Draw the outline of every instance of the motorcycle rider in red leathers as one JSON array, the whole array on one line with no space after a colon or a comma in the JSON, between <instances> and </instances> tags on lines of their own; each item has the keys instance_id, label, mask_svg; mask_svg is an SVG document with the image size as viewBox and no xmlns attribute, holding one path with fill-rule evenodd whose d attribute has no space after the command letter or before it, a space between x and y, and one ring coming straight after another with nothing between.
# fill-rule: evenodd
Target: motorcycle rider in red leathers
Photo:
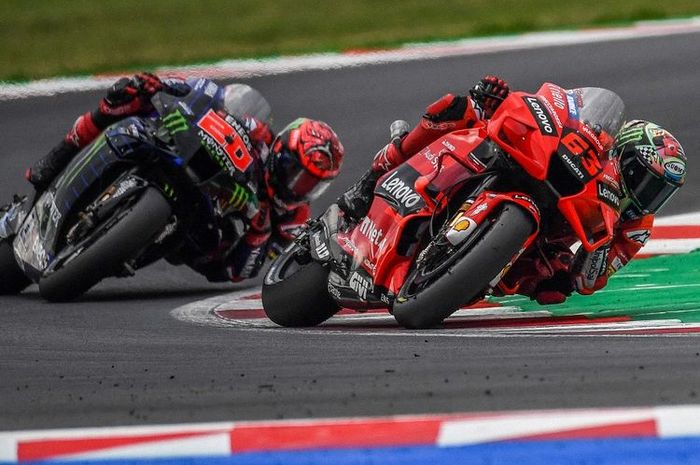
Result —
<instances>
[{"instance_id":1,"label":"motorcycle rider in red leathers","mask_svg":"<svg viewBox=\"0 0 700 465\"><path fill-rule=\"evenodd\" d=\"M213 282L231 281L236 282L256 276L268 255L273 256L285 247L310 217L309 203L320 195L340 171L344 149L337 135L326 123L301 117L290 124L275 137L266 121L270 114L270 106L259 92L243 83L225 86L223 108L239 121L248 132L253 148L254 163L250 169L253 183L257 186L257 211L251 219L245 234L232 250L226 241L228 218L221 218L221 239L219 249L210 251L203 256L193 255L193 251L184 251L181 258L167 258L175 263L184 262ZM94 111L81 115L61 142L26 171L26 177L40 193L44 191L77 153L97 137L110 125L128 116L148 116L154 111L149 99L159 90L177 96L185 96L198 80L162 79L150 73L141 73L129 78L122 78L113 85Z\"/></svg>"},{"instance_id":2,"label":"motorcycle rider in red leathers","mask_svg":"<svg viewBox=\"0 0 700 465\"><path fill-rule=\"evenodd\" d=\"M524 279L519 291L544 305L562 303L574 290L583 295L589 295L606 286L609 277L628 263L643 246L650 236L655 214L685 182L686 158L682 147L675 137L666 130L653 123L640 120L633 120L625 124L617 135L610 156L620 158L621 176L620 183L625 196L622 203L620 219L611 242L591 253L586 253L582 247L574 254L568 249L561 248L550 251L547 264L538 258L529 263L528 279ZM428 106L418 125L410 131L404 122L405 131L399 135L393 133L400 125L392 125L392 141L377 153L369 170L344 194L338 199L338 205L350 218L359 219L368 213L375 185L380 176L407 160L433 141L450 132L472 127L483 120L489 120L502 101L508 96L510 89L506 82L496 76L486 76L465 96L446 95Z\"/></svg>"}]
</instances>

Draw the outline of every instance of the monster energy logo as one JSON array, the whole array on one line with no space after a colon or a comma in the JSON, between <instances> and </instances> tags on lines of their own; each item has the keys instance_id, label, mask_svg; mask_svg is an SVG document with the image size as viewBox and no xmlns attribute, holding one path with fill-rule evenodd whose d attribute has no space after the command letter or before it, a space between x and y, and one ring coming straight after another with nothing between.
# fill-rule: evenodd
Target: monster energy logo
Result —
<instances>
[{"instance_id":1,"label":"monster energy logo","mask_svg":"<svg viewBox=\"0 0 700 465\"><path fill-rule=\"evenodd\" d=\"M71 184L80 173L100 150L104 147L107 141L105 137L101 136L92 143L93 144L84 150L84 155L72 164L72 168L62 178L57 184L57 189L67 185Z\"/></svg>"},{"instance_id":2,"label":"monster energy logo","mask_svg":"<svg viewBox=\"0 0 700 465\"><path fill-rule=\"evenodd\" d=\"M238 210L241 210L248 200L249 194L246 189L238 184L235 184L231 197L229 201L231 207Z\"/></svg>"},{"instance_id":3,"label":"monster energy logo","mask_svg":"<svg viewBox=\"0 0 700 465\"><path fill-rule=\"evenodd\" d=\"M162 120L165 127L171 135L187 130L189 126L185 117L181 114L179 110L177 110L165 116Z\"/></svg>"},{"instance_id":4,"label":"monster energy logo","mask_svg":"<svg viewBox=\"0 0 700 465\"><path fill-rule=\"evenodd\" d=\"M616 141L616 145L623 145L633 141L637 141L642 139L643 133L643 128L632 128L621 131L618 135Z\"/></svg>"}]
</instances>

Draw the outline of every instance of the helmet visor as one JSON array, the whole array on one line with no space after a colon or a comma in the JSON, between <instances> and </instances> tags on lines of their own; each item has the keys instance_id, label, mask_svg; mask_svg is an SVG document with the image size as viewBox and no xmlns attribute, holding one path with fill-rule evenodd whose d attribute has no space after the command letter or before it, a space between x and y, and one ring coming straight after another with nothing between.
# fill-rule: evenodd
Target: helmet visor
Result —
<instances>
[{"instance_id":1,"label":"helmet visor","mask_svg":"<svg viewBox=\"0 0 700 465\"><path fill-rule=\"evenodd\" d=\"M289 206L306 202L310 202L318 198L328 187L333 179L322 179L312 174L299 162L298 157L294 156L288 150L284 149L277 155L271 178L273 186L279 199Z\"/></svg>"},{"instance_id":2,"label":"helmet visor","mask_svg":"<svg viewBox=\"0 0 700 465\"><path fill-rule=\"evenodd\" d=\"M667 202L674 193L678 190L679 186L673 184L653 173L635 156L634 156L622 162L622 171L625 184L630 196L637 206L644 214L655 213Z\"/></svg>"}]
</instances>

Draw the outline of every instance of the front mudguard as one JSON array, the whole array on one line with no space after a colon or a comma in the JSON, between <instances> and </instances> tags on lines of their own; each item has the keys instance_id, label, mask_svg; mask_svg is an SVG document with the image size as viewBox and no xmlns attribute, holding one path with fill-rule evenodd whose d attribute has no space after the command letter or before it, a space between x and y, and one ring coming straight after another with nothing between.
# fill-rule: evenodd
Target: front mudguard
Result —
<instances>
[{"instance_id":1,"label":"front mudguard","mask_svg":"<svg viewBox=\"0 0 700 465\"><path fill-rule=\"evenodd\" d=\"M451 221L446 236L447 240L453 245L457 245L464 241L477 226L493 216L494 212L500 210L504 203L514 203L529 213L535 226L533 233L528 239L525 247L530 245L539 232L541 217L538 207L532 198L525 194L517 192L510 192L506 193L489 191L483 191L474 199L469 199Z\"/></svg>"},{"instance_id":2,"label":"front mudguard","mask_svg":"<svg viewBox=\"0 0 700 465\"><path fill-rule=\"evenodd\" d=\"M502 277L509 271L513 264L536 239L540 231L541 217L539 209L533 199L524 193L516 192L505 192L483 191L474 199L467 200L458 214L453 218L445 235L446 239L453 245L456 246L464 242L479 225L491 218L508 203L517 205L524 211L528 212L533 222L533 231L524 243L520 250L515 254L504 268L490 284L492 288L498 285L502 288L501 281ZM506 293L513 293L511 289L500 289Z\"/></svg>"}]
</instances>

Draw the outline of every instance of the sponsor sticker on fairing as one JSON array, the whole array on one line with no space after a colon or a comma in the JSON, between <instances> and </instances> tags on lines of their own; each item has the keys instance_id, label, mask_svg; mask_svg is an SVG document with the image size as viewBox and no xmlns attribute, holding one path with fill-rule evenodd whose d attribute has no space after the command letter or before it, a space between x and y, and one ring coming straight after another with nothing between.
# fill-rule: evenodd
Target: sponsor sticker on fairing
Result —
<instances>
[{"instance_id":1,"label":"sponsor sticker on fairing","mask_svg":"<svg viewBox=\"0 0 700 465\"><path fill-rule=\"evenodd\" d=\"M614 191L612 187L604 183L597 181L597 195L599 199L608 205L616 209L620 209L621 199L621 194Z\"/></svg>"},{"instance_id":2,"label":"sponsor sticker on fairing","mask_svg":"<svg viewBox=\"0 0 700 465\"><path fill-rule=\"evenodd\" d=\"M366 301L368 293L372 287L371 282L363 276L357 272L353 272L350 278L349 283L350 288L354 290L358 295L361 299Z\"/></svg>"},{"instance_id":3,"label":"sponsor sticker on fairing","mask_svg":"<svg viewBox=\"0 0 700 465\"><path fill-rule=\"evenodd\" d=\"M555 106L561 110L565 109L564 95L562 92L562 88L558 86L552 84L548 84L548 88L552 97L553 102Z\"/></svg>"},{"instance_id":4,"label":"sponsor sticker on fairing","mask_svg":"<svg viewBox=\"0 0 700 465\"><path fill-rule=\"evenodd\" d=\"M525 96L523 99L537 123L542 135L556 137L558 133L554 125L551 115L544 107L544 106L538 98L531 96Z\"/></svg>"},{"instance_id":5,"label":"sponsor sticker on fairing","mask_svg":"<svg viewBox=\"0 0 700 465\"><path fill-rule=\"evenodd\" d=\"M381 250L385 247L386 243L386 238L383 230L380 229L369 217L365 217L361 223L359 227L360 232L367 238L369 242L376 246Z\"/></svg>"},{"instance_id":6,"label":"sponsor sticker on fairing","mask_svg":"<svg viewBox=\"0 0 700 465\"><path fill-rule=\"evenodd\" d=\"M414 189L414 184L420 174L411 167L407 165L403 165L394 171L377 187L376 194L393 205L401 215L412 213L420 210L425 204L422 198Z\"/></svg>"},{"instance_id":7,"label":"sponsor sticker on fairing","mask_svg":"<svg viewBox=\"0 0 700 465\"><path fill-rule=\"evenodd\" d=\"M476 227L476 222L470 218L467 218L459 215L455 220L446 234L446 238L451 244L455 246L463 242L471 233Z\"/></svg>"},{"instance_id":8,"label":"sponsor sticker on fairing","mask_svg":"<svg viewBox=\"0 0 700 465\"><path fill-rule=\"evenodd\" d=\"M245 172L252 163L254 158L250 155L251 147L249 137L247 133L234 118L227 115L227 119L224 119L211 109L196 123L199 128L198 134L205 144L216 157L219 163L225 163L230 173L236 171Z\"/></svg>"},{"instance_id":9,"label":"sponsor sticker on fairing","mask_svg":"<svg viewBox=\"0 0 700 465\"><path fill-rule=\"evenodd\" d=\"M574 119L578 119L578 110L574 96L567 92L566 96L569 116L570 117Z\"/></svg>"},{"instance_id":10,"label":"sponsor sticker on fairing","mask_svg":"<svg viewBox=\"0 0 700 465\"><path fill-rule=\"evenodd\" d=\"M317 231L311 236L312 246L314 249L315 254L318 260L324 261L330 257L330 253L326 245L321 237L321 232Z\"/></svg>"}]
</instances>

